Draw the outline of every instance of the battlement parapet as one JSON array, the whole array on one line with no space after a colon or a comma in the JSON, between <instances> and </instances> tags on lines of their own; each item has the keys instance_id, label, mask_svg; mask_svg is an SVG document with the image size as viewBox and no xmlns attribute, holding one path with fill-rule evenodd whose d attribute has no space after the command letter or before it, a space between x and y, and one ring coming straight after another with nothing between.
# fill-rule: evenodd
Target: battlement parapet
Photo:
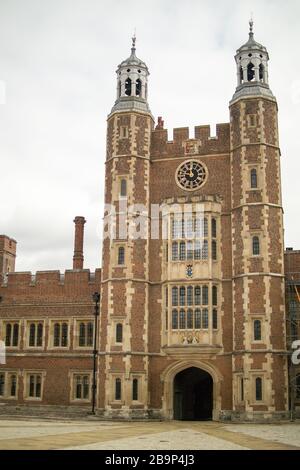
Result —
<instances>
[{"instance_id":1,"label":"battlement parapet","mask_svg":"<svg viewBox=\"0 0 300 470\"><path fill-rule=\"evenodd\" d=\"M220 153L228 153L230 150L230 123L216 124L216 136L211 136L211 129L209 125L195 126L194 131L194 136L190 137L188 127L176 128L173 129L173 141L168 141L168 130L160 128L153 130L151 136L151 158L154 159L176 156L188 157L200 155L206 155Z\"/></svg>"}]
</instances>

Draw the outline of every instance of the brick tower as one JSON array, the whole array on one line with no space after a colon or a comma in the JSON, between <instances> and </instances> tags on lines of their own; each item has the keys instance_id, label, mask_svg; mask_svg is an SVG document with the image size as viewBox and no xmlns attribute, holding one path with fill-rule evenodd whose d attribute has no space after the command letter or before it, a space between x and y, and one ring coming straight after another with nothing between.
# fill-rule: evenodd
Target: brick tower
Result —
<instances>
[{"instance_id":1,"label":"brick tower","mask_svg":"<svg viewBox=\"0 0 300 470\"><path fill-rule=\"evenodd\" d=\"M15 271L16 248L17 242L13 239L5 235L0 235L0 275L2 274L4 275Z\"/></svg>"},{"instance_id":2,"label":"brick tower","mask_svg":"<svg viewBox=\"0 0 300 470\"><path fill-rule=\"evenodd\" d=\"M268 80L268 54L267 49L254 40L252 20L248 42L239 49L235 57L237 68L238 86L230 104L231 132L231 177L232 199L232 257L233 263L232 278L233 300L233 412L245 418L257 417L278 416L287 411L287 362L285 336L284 269L283 252L283 213L281 196L280 155L278 135L277 102L269 87Z\"/></svg>"},{"instance_id":3,"label":"brick tower","mask_svg":"<svg viewBox=\"0 0 300 470\"><path fill-rule=\"evenodd\" d=\"M117 99L108 117L105 192L105 213L103 251L103 266L101 300L101 347L99 363L99 408L104 410L105 416L126 416L134 414L144 416L147 409L147 392L148 362L147 358L148 344L148 289L149 275L148 271L149 257L148 214L144 212L149 206L150 141L153 119L147 101L147 84L149 72L146 64L137 58L134 37L130 57L122 62L117 68ZM134 220L140 219L140 229L144 232L144 236L139 237L132 232Z\"/></svg>"}]
</instances>

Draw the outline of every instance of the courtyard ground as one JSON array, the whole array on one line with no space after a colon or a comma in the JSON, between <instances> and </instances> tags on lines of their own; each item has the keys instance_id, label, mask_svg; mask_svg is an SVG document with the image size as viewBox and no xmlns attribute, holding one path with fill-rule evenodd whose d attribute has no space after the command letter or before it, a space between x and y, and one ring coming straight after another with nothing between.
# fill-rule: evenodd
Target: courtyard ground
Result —
<instances>
[{"instance_id":1,"label":"courtyard ground","mask_svg":"<svg viewBox=\"0 0 300 470\"><path fill-rule=\"evenodd\" d=\"M44 450L48 449L101 450L239 450L300 450L300 423L272 424L268 425L256 424L227 424L212 422L189 422L185 421L157 422L113 422L107 422L88 420L68 421L32 419L10 419L0 418L0 450Z\"/></svg>"}]
</instances>

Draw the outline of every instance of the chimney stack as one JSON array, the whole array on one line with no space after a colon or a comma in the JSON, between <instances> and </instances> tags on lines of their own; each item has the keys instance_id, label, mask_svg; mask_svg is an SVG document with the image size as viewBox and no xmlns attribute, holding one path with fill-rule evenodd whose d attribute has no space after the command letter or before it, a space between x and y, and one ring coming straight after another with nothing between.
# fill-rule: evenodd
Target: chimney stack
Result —
<instances>
[{"instance_id":1,"label":"chimney stack","mask_svg":"<svg viewBox=\"0 0 300 470\"><path fill-rule=\"evenodd\" d=\"M85 222L86 222L85 218L80 216L76 216L74 220L75 226L75 233L74 248L73 265L73 269L83 269L83 263L84 259L83 252L84 227Z\"/></svg>"}]
</instances>

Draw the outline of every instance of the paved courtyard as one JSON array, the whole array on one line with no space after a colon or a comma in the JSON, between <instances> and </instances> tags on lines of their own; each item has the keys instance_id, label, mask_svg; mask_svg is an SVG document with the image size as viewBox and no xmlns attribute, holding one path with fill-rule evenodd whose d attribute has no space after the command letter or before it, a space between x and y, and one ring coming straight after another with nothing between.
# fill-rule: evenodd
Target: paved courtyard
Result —
<instances>
[{"instance_id":1,"label":"paved courtyard","mask_svg":"<svg viewBox=\"0 0 300 470\"><path fill-rule=\"evenodd\" d=\"M23 419L16 420L0 419L0 450L40 450L44 449L103 450L240 450L254 449L259 450L265 449L282 450L300 450L300 423L280 424L273 425L229 424L210 422L184 422L180 421L164 422L148 422L126 423L90 421L70 421Z\"/></svg>"}]
</instances>

